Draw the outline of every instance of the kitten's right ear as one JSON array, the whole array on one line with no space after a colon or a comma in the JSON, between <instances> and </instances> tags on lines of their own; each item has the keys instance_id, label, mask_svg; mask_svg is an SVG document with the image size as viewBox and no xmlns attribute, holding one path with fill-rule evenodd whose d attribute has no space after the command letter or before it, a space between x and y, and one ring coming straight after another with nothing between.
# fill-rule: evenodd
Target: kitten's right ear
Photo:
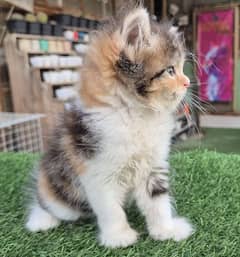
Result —
<instances>
[{"instance_id":1,"label":"kitten's right ear","mask_svg":"<svg viewBox=\"0 0 240 257\"><path fill-rule=\"evenodd\" d=\"M146 9L142 8L143 7L138 7L127 15L124 19L122 26L121 33L123 40L126 44L135 46L137 47L143 45L144 41L146 41L150 35L151 33L151 29L149 15Z\"/></svg>"}]
</instances>

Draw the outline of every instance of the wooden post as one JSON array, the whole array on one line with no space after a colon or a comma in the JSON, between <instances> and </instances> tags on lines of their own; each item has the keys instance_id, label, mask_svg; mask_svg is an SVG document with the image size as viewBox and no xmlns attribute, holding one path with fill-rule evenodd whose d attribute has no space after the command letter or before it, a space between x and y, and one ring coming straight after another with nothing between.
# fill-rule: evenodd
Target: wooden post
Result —
<instances>
[{"instance_id":1,"label":"wooden post","mask_svg":"<svg viewBox=\"0 0 240 257\"><path fill-rule=\"evenodd\" d=\"M239 113L240 113L240 69L239 50L239 6L236 6L234 10L234 78L233 97L233 108L234 112Z\"/></svg>"},{"instance_id":2,"label":"wooden post","mask_svg":"<svg viewBox=\"0 0 240 257\"><path fill-rule=\"evenodd\" d=\"M167 16L167 0L162 0L162 18L166 18Z\"/></svg>"}]
</instances>

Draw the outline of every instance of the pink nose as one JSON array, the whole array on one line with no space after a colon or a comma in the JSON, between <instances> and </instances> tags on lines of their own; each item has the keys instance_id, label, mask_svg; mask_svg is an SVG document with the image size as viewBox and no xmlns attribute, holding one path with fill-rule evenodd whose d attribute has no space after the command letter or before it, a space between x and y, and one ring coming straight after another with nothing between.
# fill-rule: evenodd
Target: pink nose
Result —
<instances>
[{"instance_id":1,"label":"pink nose","mask_svg":"<svg viewBox=\"0 0 240 257\"><path fill-rule=\"evenodd\" d=\"M190 81L188 77L185 77L184 86L184 87L188 88L190 85Z\"/></svg>"}]
</instances>

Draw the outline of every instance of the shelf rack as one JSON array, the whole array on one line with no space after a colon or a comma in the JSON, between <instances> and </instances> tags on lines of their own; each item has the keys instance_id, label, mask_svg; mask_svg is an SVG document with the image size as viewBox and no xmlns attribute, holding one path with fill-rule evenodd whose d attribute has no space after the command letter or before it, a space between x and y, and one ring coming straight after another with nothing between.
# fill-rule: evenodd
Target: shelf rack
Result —
<instances>
[{"instance_id":1,"label":"shelf rack","mask_svg":"<svg viewBox=\"0 0 240 257\"><path fill-rule=\"evenodd\" d=\"M32 67L30 64L29 58L34 55L40 55L45 54L47 55L56 54L64 56L73 56L80 55L73 48L73 43L71 51L27 51L22 51L18 49L18 40L21 39L39 40L43 39L48 40L65 41L69 41L63 37L36 35L16 34L12 34L7 34L5 41L6 60L9 68L9 72L12 96L13 108L14 112L27 113L40 113L45 114L45 118L42 119L43 141L45 147L47 143L46 139L49 133L56 123L57 113L64 111L64 102L54 97L54 88L57 87L67 86L71 87L71 85L76 86L77 81L67 81L59 83L47 83L43 81L41 73L44 70L51 70L74 69L81 71L81 65L63 66L39 67ZM84 30L84 32L88 32L90 30Z\"/></svg>"}]
</instances>

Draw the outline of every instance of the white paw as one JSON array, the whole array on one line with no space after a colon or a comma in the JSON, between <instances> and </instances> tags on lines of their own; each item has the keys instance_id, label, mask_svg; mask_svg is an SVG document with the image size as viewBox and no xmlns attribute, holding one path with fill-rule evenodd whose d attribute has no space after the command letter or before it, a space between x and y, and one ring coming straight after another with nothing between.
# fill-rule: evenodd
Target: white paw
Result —
<instances>
[{"instance_id":1,"label":"white paw","mask_svg":"<svg viewBox=\"0 0 240 257\"><path fill-rule=\"evenodd\" d=\"M137 241L138 235L138 233L134 230L128 226L129 227L123 228L125 229L112 230L111 232L107 231L103 231L100 236L100 243L105 246L107 247L114 248L122 247L126 247L133 244Z\"/></svg>"},{"instance_id":2,"label":"white paw","mask_svg":"<svg viewBox=\"0 0 240 257\"><path fill-rule=\"evenodd\" d=\"M161 226L157 226L151 229L150 234L155 240L163 240L172 239L175 241L180 241L185 239L189 237L194 231L193 227L191 225L185 218L179 217L174 217L171 223L163 224Z\"/></svg>"},{"instance_id":3,"label":"white paw","mask_svg":"<svg viewBox=\"0 0 240 257\"><path fill-rule=\"evenodd\" d=\"M55 227L59 225L60 223L60 221L56 218L54 217L44 210L39 206L35 206L31 211L28 220L26 224L26 227L29 231L34 232L47 230Z\"/></svg>"}]
</instances>

